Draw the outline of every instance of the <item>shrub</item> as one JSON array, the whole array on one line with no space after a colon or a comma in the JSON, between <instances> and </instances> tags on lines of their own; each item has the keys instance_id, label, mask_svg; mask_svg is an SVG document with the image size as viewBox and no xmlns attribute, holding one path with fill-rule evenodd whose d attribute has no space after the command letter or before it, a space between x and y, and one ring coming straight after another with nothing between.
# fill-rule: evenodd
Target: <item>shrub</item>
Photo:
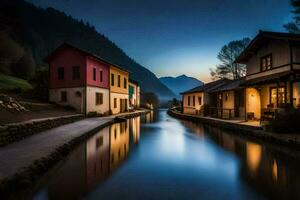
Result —
<instances>
[{"instance_id":1,"label":"shrub","mask_svg":"<svg viewBox=\"0 0 300 200\"><path fill-rule=\"evenodd\" d=\"M293 109L289 111L277 113L274 120L272 120L270 124L272 129L274 132L283 133L300 133L300 110L299 108L297 109Z\"/></svg>"}]
</instances>

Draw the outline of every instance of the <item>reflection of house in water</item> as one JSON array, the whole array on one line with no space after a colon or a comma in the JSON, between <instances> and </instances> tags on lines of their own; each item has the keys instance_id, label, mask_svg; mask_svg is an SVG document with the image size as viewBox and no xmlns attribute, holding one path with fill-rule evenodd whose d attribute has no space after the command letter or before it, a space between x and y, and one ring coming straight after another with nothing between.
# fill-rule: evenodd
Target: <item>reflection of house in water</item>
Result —
<instances>
[{"instance_id":1,"label":"reflection of house in water","mask_svg":"<svg viewBox=\"0 0 300 200\"><path fill-rule=\"evenodd\" d=\"M110 144L109 131L109 127L107 127L91 137L87 142L86 145L86 154L87 182L88 188L92 187L94 185L101 180L102 180L108 175L109 171L109 148Z\"/></svg>"},{"instance_id":2,"label":"reflection of house in water","mask_svg":"<svg viewBox=\"0 0 300 200\"><path fill-rule=\"evenodd\" d=\"M151 111L145 114L143 121L145 123L150 123L154 121L154 113L152 109Z\"/></svg>"},{"instance_id":3,"label":"reflection of house in water","mask_svg":"<svg viewBox=\"0 0 300 200\"><path fill-rule=\"evenodd\" d=\"M38 195L46 195L48 199L79 199L83 198L87 191L92 189L106 178L122 163L128 154L129 150L129 129L135 144L139 141L140 133L140 118L138 117L126 122L111 125L111 126L103 129L94 135L90 137L86 143L79 146L72 152L66 161L51 172L49 173L56 175L49 176L52 178L46 181L45 186Z\"/></svg>"},{"instance_id":4,"label":"reflection of house in water","mask_svg":"<svg viewBox=\"0 0 300 200\"><path fill-rule=\"evenodd\" d=\"M133 141L135 144L139 142L140 134L140 117L135 117L137 118L133 118L129 119L130 135L134 136L133 137Z\"/></svg>"},{"instance_id":5,"label":"reflection of house in water","mask_svg":"<svg viewBox=\"0 0 300 200\"><path fill-rule=\"evenodd\" d=\"M184 121L184 120L180 122L184 125L183 126L187 127L192 130L192 132L198 136L204 137L204 129L203 124L200 124L189 121Z\"/></svg>"},{"instance_id":6,"label":"reflection of house in water","mask_svg":"<svg viewBox=\"0 0 300 200\"><path fill-rule=\"evenodd\" d=\"M246 182L260 192L264 194L269 198L282 199L300 199L300 163L296 161L300 159L300 152L293 151L293 156L297 156L297 159L292 158L291 155L281 148L271 146L267 144L263 145L253 142L241 137L227 133L215 127L205 126L205 132L209 132L212 139L225 149L235 153L241 159L240 170L240 174Z\"/></svg>"},{"instance_id":7,"label":"reflection of house in water","mask_svg":"<svg viewBox=\"0 0 300 200\"><path fill-rule=\"evenodd\" d=\"M110 136L111 140L110 151L110 167L111 169L115 169L119 164L127 155L129 148L129 132L128 121L123 123L113 124L110 128Z\"/></svg>"}]
</instances>

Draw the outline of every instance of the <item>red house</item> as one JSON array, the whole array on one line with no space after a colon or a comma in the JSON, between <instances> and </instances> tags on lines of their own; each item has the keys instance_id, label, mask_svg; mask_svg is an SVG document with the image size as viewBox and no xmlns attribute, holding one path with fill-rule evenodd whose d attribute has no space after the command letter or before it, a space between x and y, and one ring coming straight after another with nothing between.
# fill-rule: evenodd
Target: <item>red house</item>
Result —
<instances>
[{"instance_id":1,"label":"red house","mask_svg":"<svg viewBox=\"0 0 300 200\"><path fill-rule=\"evenodd\" d=\"M110 63L95 55L69 44L65 43L56 49L44 59L49 65L49 71L50 75L49 82L49 100L58 104L66 106L70 106L74 108L79 112L86 114L90 112L95 112L103 114L108 114L109 110L109 67Z\"/></svg>"}]
</instances>

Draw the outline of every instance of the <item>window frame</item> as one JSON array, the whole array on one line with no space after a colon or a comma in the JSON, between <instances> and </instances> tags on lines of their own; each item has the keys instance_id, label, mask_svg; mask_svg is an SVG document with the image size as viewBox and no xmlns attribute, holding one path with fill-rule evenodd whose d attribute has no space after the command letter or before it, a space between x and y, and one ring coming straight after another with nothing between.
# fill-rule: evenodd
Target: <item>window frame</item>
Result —
<instances>
[{"instance_id":1,"label":"window frame","mask_svg":"<svg viewBox=\"0 0 300 200\"><path fill-rule=\"evenodd\" d=\"M65 76L65 68L63 67L58 67L57 70L57 79L60 80L64 80Z\"/></svg>"},{"instance_id":2,"label":"window frame","mask_svg":"<svg viewBox=\"0 0 300 200\"><path fill-rule=\"evenodd\" d=\"M117 98L114 98L114 108L117 108Z\"/></svg>"},{"instance_id":3,"label":"window frame","mask_svg":"<svg viewBox=\"0 0 300 200\"><path fill-rule=\"evenodd\" d=\"M94 81L98 80L96 78L96 71L97 71L95 67L93 69L93 81Z\"/></svg>"},{"instance_id":4,"label":"window frame","mask_svg":"<svg viewBox=\"0 0 300 200\"><path fill-rule=\"evenodd\" d=\"M80 80L81 76L80 78L80 66L72 66L72 79L75 80Z\"/></svg>"},{"instance_id":5,"label":"window frame","mask_svg":"<svg viewBox=\"0 0 300 200\"><path fill-rule=\"evenodd\" d=\"M273 68L273 59L272 54L267 54L267 55L260 57L260 71L262 72L266 71L274 69ZM265 60L266 64L265 69L264 68L263 63ZM268 58L270 58L270 65L268 65Z\"/></svg>"},{"instance_id":6,"label":"window frame","mask_svg":"<svg viewBox=\"0 0 300 200\"><path fill-rule=\"evenodd\" d=\"M67 91L61 91L60 94L60 101L63 102L67 102L67 98L68 100L67 95Z\"/></svg>"},{"instance_id":7,"label":"window frame","mask_svg":"<svg viewBox=\"0 0 300 200\"><path fill-rule=\"evenodd\" d=\"M117 86L120 87L121 87L121 76L119 74L118 77L117 82L118 82Z\"/></svg>"},{"instance_id":8,"label":"window frame","mask_svg":"<svg viewBox=\"0 0 300 200\"><path fill-rule=\"evenodd\" d=\"M127 79L128 78L124 77L124 89L127 89Z\"/></svg>"},{"instance_id":9,"label":"window frame","mask_svg":"<svg viewBox=\"0 0 300 200\"><path fill-rule=\"evenodd\" d=\"M102 105L103 103L103 93L97 92L95 94L95 105Z\"/></svg>"},{"instance_id":10,"label":"window frame","mask_svg":"<svg viewBox=\"0 0 300 200\"><path fill-rule=\"evenodd\" d=\"M111 77L111 86L114 86L114 81L115 83L114 78L114 74L112 72Z\"/></svg>"},{"instance_id":11,"label":"window frame","mask_svg":"<svg viewBox=\"0 0 300 200\"><path fill-rule=\"evenodd\" d=\"M103 70L101 68L99 71L99 81L102 82L103 82Z\"/></svg>"}]
</instances>

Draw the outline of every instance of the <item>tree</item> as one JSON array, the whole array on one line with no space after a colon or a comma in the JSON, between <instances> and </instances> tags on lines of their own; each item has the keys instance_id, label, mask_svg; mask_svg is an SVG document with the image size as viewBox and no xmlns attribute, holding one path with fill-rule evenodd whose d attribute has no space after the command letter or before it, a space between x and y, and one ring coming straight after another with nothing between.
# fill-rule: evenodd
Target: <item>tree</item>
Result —
<instances>
[{"instance_id":1,"label":"tree","mask_svg":"<svg viewBox=\"0 0 300 200\"><path fill-rule=\"evenodd\" d=\"M215 69L210 69L211 73L210 71L213 80L221 78L237 79L244 76L246 72L245 65L235 63L236 58L238 57L247 46L250 42L250 38L243 38L245 39L232 41L222 47L217 57L221 63L221 64L217 65Z\"/></svg>"},{"instance_id":2,"label":"tree","mask_svg":"<svg viewBox=\"0 0 300 200\"><path fill-rule=\"evenodd\" d=\"M153 108L158 108L159 104L159 100L156 94L155 94L151 92L145 92L147 93L143 93L142 96L142 104L147 107L151 105L152 105Z\"/></svg>"},{"instance_id":3,"label":"tree","mask_svg":"<svg viewBox=\"0 0 300 200\"><path fill-rule=\"evenodd\" d=\"M292 13L294 14L293 21L288 23L284 25L284 27L288 32L293 33L298 33L299 35L300 31L300 0L291 0L291 3L293 7L293 9Z\"/></svg>"}]
</instances>

